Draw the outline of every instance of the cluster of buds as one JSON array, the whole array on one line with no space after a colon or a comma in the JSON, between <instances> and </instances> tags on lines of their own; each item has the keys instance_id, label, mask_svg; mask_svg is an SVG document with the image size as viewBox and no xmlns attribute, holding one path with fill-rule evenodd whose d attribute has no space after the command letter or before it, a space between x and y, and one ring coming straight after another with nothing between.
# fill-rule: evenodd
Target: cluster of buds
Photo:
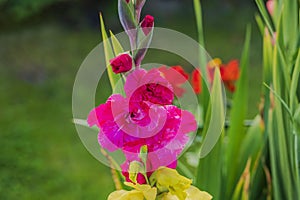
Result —
<instances>
[{"instance_id":1,"label":"cluster of buds","mask_svg":"<svg viewBox=\"0 0 300 200\"><path fill-rule=\"evenodd\" d=\"M131 52L123 53L114 58L110 60L110 65L112 66L113 72L117 74L119 73L123 73L127 72L131 70L134 64L138 69L146 53L151 41L154 24L154 17L150 15L146 15L140 23L140 18L141 10L144 4L145 4L145 0L118 0L119 13L119 17L122 25L129 38L131 47Z\"/></svg>"}]
</instances>

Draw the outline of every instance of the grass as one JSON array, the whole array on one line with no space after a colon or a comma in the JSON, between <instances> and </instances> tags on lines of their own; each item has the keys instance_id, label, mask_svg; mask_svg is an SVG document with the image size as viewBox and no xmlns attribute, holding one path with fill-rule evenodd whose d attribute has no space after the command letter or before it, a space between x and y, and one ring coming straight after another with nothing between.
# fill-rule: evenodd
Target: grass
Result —
<instances>
[{"instance_id":1,"label":"grass","mask_svg":"<svg viewBox=\"0 0 300 200\"><path fill-rule=\"evenodd\" d=\"M71 100L73 83L77 71L81 63L90 50L100 42L100 33L97 29L67 30L55 24L47 25L39 25L0 33L0 109L0 144L1 148L0 161L0 199L104 199L114 189L109 168L100 163L89 154L82 144L71 121L72 117ZM226 63L230 58L239 58L243 43L246 24L238 20L233 27L229 29L214 19L204 18L205 22L206 40L208 50L213 57L222 57ZM259 51L259 40L254 42L250 60L252 65L249 70L251 86L249 117L253 117L256 112L259 96L261 75ZM191 20L191 25L186 27L184 32L195 37L195 26ZM165 21L157 24L160 26L174 28L174 22ZM105 94L99 97L99 103L105 101L109 92L103 88L98 89L105 90ZM227 16L222 23L227 23L231 16ZM186 24L180 20L175 23ZM253 29L258 32L253 34L255 38L259 31ZM246 19L252 20L247 14ZM188 17L193 18L192 12ZM209 12L204 15L209 16Z\"/></svg>"},{"instance_id":2,"label":"grass","mask_svg":"<svg viewBox=\"0 0 300 200\"><path fill-rule=\"evenodd\" d=\"M73 82L77 70L84 57L97 42L97 33L78 33L66 32L59 28L51 26L42 26L7 35L1 36L1 65L0 86L2 94L0 99L1 107L1 127L0 182L0 199L38 199L42 198L53 199L105 199L108 192L113 190L113 185L110 179L110 172L108 168L102 165L89 154L82 144L71 121L72 117L71 108L71 98Z\"/></svg>"}]
</instances>

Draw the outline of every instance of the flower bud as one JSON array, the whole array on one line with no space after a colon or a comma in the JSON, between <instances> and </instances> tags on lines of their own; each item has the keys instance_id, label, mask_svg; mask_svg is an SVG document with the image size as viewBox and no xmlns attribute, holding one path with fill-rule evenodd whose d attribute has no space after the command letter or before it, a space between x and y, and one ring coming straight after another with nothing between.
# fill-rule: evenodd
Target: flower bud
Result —
<instances>
[{"instance_id":1,"label":"flower bud","mask_svg":"<svg viewBox=\"0 0 300 200\"><path fill-rule=\"evenodd\" d=\"M144 19L143 19L141 23L141 27L145 35L148 35L151 31L154 24L154 17L150 15L146 15Z\"/></svg>"},{"instance_id":2,"label":"flower bud","mask_svg":"<svg viewBox=\"0 0 300 200\"><path fill-rule=\"evenodd\" d=\"M112 67L113 72L117 74L120 73L126 72L130 70L131 70L132 66L132 58L129 54L125 53L126 54L121 54L114 58L110 60L110 64Z\"/></svg>"},{"instance_id":3,"label":"flower bud","mask_svg":"<svg viewBox=\"0 0 300 200\"><path fill-rule=\"evenodd\" d=\"M273 16L274 8L274 4L275 4L274 0L268 0L266 3L266 5L267 9L271 16L272 14Z\"/></svg>"}]
</instances>

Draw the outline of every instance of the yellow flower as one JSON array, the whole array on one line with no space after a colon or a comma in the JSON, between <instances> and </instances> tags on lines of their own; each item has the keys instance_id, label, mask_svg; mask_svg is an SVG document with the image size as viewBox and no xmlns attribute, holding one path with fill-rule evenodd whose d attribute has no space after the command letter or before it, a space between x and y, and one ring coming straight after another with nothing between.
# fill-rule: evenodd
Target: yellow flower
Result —
<instances>
[{"instance_id":1,"label":"yellow flower","mask_svg":"<svg viewBox=\"0 0 300 200\"><path fill-rule=\"evenodd\" d=\"M120 190L116 191L111 193L108 198L108 200L150 200L155 200L157 192L157 189L155 188L151 188L151 186L149 185L144 185L136 184L125 182L125 186L126 185L135 189L130 191Z\"/></svg>"},{"instance_id":2,"label":"yellow flower","mask_svg":"<svg viewBox=\"0 0 300 200\"><path fill-rule=\"evenodd\" d=\"M212 196L206 192L202 191L195 187L191 185L192 180L180 175L175 169L164 167L160 167L151 175L150 180L151 185L145 184L137 184L126 182L124 184L134 189L130 191L120 190L113 192L109 195L108 200L211 200Z\"/></svg>"},{"instance_id":3,"label":"yellow flower","mask_svg":"<svg viewBox=\"0 0 300 200\"><path fill-rule=\"evenodd\" d=\"M155 184L159 192L159 193L164 192L169 192L173 195L176 195L180 200L182 199L184 200L188 194L184 191L189 188L192 182L191 180L183 176L182 176L174 169L169 168L165 167L161 167L155 171L150 178L150 180L151 184Z\"/></svg>"},{"instance_id":4,"label":"yellow flower","mask_svg":"<svg viewBox=\"0 0 300 200\"><path fill-rule=\"evenodd\" d=\"M187 195L185 199L186 200L211 200L212 198L212 196L206 192L201 191L197 188L193 186L191 186L186 190L185 191ZM169 191L168 193L164 193L158 196L157 200L180 200L176 195L172 195Z\"/></svg>"},{"instance_id":5,"label":"yellow flower","mask_svg":"<svg viewBox=\"0 0 300 200\"><path fill-rule=\"evenodd\" d=\"M151 185L156 185L157 188L160 195L158 195L157 200L208 200L212 199L212 196L206 192L201 191L197 188L193 186L191 186L192 180L180 175L175 169L171 169L166 167L161 167L155 171L150 178Z\"/></svg>"}]
</instances>

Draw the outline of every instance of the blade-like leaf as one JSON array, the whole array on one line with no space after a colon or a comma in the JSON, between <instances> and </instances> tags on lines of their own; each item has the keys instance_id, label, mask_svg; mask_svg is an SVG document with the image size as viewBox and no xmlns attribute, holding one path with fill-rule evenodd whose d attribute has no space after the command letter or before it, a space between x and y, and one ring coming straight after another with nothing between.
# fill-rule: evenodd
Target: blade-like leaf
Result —
<instances>
[{"instance_id":1,"label":"blade-like leaf","mask_svg":"<svg viewBox=\"0 0 300 200\"><path fill-rule=\"evenodd\" d=\"M265 27L261 18L258 14L255 14L255 19L257 23L259 29L262 35L266 34L265 33Z\"/></svg>"},{"instance_id":2,"label":"blade-like leaf","mask_svg":"<svg viewBox=\"0 0 300 200\"><path fill-rule=\"evenodd\" d=\"M235 190L233 194L232 200L237 200L241 199L244 200L248 200L249 198L249 191L245 188L248 188L250 183L250 171L251 159L249 158L246 165L244 170L235 188Z\"/></svg>"},{"instance_id":3,"label":"blade-like leaf","mask_svg":"<svg viewBox=\"0 0 300 200\"><path fill-rule=\"evenodd\" d=\"M124 52L123 48L118 40L112 32L113 31L109 31L110 33L111 39L110 37L112 44L112 46L114 51L114 55L117 56L117 55L122 53Z\"/></svg>"},{"instance_id":4,"label":"blade-like leaf","mask_svg":"<svg viewBox=\"0 0 300 200\"><path fill-rule=\"evenodd\" d=\"M299 23L298 19L299 11L299 2L296 0L283 0L283 5L284 3L283 10L283 34L285 38L285 43L291 51L292 53L297 47L297 42L296 42L299 36Z\"/></svg>"},{"instance_id":5,"label":"blade-like leaf","mask_svg":"<svg viewBox=\"0 0 300 200\"><path fill-rule=\"evenodd\" d=\"M204 118L207 118L208 109L210 101L209 86L205 85L209 83L208 80L207 69L206 71L207 58L205 50L204 32L203 29L202 9L201 2L200 0L194 0L193 2L195 15L197 28L198 37L199 49L199 66L201 70L202 82L202 92L200 100L202 102L203 110L203 114Z\"/></svg>"},{"instance_id":6,"label":"blade-like leaf","mask_svg":"<svg viewBox=\"0 0 300 200\"><path fill-rule=\"evenodd\" d=\"M290 107L292 112L294 112L294 110L295 106L298 104L297 100L298 102L296 91L297 93L297 87L299 87L300 88L299 84L300 82L299 76L300 72L300 49L298 49L298 55L296 61L296 62L293 73L291 82L290 95Z\"/></svg>"},{"instance_id":7,"label":"blade-like leaf","mask_svg":"<svg viewBox=\"0 0 300 200\"><path fill-rule=\"evenodd\" d=\"M263 0L256 0L256 3L264 20L268 28L272 35L273 35L274 31L274 28L272 27L272 23L270 19L267 11L265 7L265 4Z\"/></svg>"},{"instance_id":8,"label":"blade-like leaf","mask_svg":"<svg viewBox=\"0 0 300 200\"><path fill-rule=\"evenodd\" d=\"M272 129L273 131L269 133L273 135L275 130L276 133L275 138L277 142L274 145L278 151L276 158L271 158L277 160L279 169L277 174L274 174L283 180L286 183L280 186L283 191L281 194L284 199L293 199L292 174L291 176L292 171L290 169L290 160L293 156L289 154L290 150L289 145L291 135L289 135L289 116L287 111L281 107L285 105L279 100L282 99L285 103L286 99L286 92L283 88L284 84L284 79L282 73L284 69L279 52L276 44L275 46L273 58L273 79L274 91L277 95L276 96L281 98L274 98L274 104L275 110L274 108L273 127Z\"/></svg>"},{"instance_id":9,"label":"blade-like leaf","mask_svg":"<svg viewBox=\"0 0 300 200\"><path fill-rule=\"evenodd\" d=\"M242 144L239 156L238 157L240 158L239 165L241 166L245 166L249 157L254 161L258 159L257 158L259 155L259 151L260 153L264 144L263 132L262 123L261 125L262 120L260 116L258 116L260 115L256 116L251 125L247 131L247 133L243 141L241 141Z\"/></svg>"},{"instance_id":10,"label":"blade-like leaf","mask_svg":"<svg viewBox=\"0 0 300 200\"><path fill-rule=\"evenodd\" d=\"M247 113L248 89L248 82L247 71L249 59L249 54L251 31L251 27L248 25L247 29L245 42L241 60L241 74L237 86L237 90L233 98L233 107L231 111L230 120L231 125L228 131L228 141L227 152L228 150L227 159L227 187L226 192L227 194L226 196L229 200L233 192L235 186L242 172L238 164L238 159L237 152L240 152L242 142L245 136L244 121L246 117Z\"/></svg>"},{"instance_id":11,"label":"blade-like leaf","mask_svg":"<svg viewBox=\"0 0 300 200\"><path fill-rule=\"evenodd\" d=\"M205 138L200 151L199 158L201 158L198 165L196 175L196 184L198 187L207 191L214 196L215 199L220 199L221 195L222 159L222 150L223 138L222 134L225 120L224 101L223 93L220 74L219 69L216 69L215 72L213 85L211 95L211 107L210 111L207 115L209 118L204 125L204 131L203 138L205 134Z\"/></svg>"},{"instance_id":12,"label":"blade-like leaf","mask_svg":"<svg viewBox=\"0 0 300 200\"><path fill-rule=\"evenodd\" d=\"M275 91L266 84L264 82L264 86L270 90L281 103L289 115L291 120L292 118L293 120L293 116L292 113L287 104L280 96L280 95L275 92L277 91Z\"/></svg>"},{"instance_id":13,"label":"blade-like leaf","mask_svg":"<svg viewBox=\"0 0 300 200\"><path fill-rule=\"evenodd\" d=\"M108 75L112 89L113 90L118 81L120 77L121 76L116 75L112 70L112 68L110 65L110 59L114 58L114 55L113 50L107 35L103 19L101 13L100 14L100 18L101 30L103 43L104 47L105 59L106 62Z\"/></svg>"}]
</instances>

